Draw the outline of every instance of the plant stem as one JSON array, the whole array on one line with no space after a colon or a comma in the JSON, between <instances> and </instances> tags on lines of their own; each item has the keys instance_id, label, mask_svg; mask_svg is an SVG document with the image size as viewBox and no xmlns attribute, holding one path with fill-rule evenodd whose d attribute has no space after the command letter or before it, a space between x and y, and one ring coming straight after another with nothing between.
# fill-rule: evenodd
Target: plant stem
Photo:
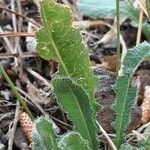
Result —
<instances>
[{"instance_id":1,"label":"plant stem","mask_svg":"<svg viewBox=\"0 0 150 150\"><path fill-rule=\"evenodd\" d=\"M4 77L12 89L13 92L17 98L17 99L27 113L30 117L32 120L34 118L31 112L27 106L24 100L23 99L23 98L19 92L17 90L13 83L10 79L9 77L2 66L0 64L0 71L1 73Z\"/></svg>"},{"instance_id":2,"label":"plant stem","mask_svg":"<svg viewBox=\"0 0 150 150\"><path fill-rule=\"evenodd\" d=\"M116 67L117 75L118 75L120 67L120 11L119 0L116 0L116 9L117 23L117 63Z\"/></svg>"}]
</instances>

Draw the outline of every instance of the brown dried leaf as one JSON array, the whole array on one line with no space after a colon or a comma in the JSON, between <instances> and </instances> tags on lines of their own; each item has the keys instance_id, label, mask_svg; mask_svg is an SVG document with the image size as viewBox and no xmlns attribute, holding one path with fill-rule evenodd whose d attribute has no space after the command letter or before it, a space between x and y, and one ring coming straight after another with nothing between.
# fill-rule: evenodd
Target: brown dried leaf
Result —
<instances>
[{"instance_id":1,"label":"brown dried leaf","mask_svg":"<svg viewBox=\"0 0 150 150\"><path fill-rule=\"evenodd\" d=\"M102 60L102 66L103 64L106 68L107 69L110 71L115 72L116 72L116 64L117 60L116 55L111 55L113 56L106 56L103 58L102 58L101 62Z\"/></svg>"}]
</instances>

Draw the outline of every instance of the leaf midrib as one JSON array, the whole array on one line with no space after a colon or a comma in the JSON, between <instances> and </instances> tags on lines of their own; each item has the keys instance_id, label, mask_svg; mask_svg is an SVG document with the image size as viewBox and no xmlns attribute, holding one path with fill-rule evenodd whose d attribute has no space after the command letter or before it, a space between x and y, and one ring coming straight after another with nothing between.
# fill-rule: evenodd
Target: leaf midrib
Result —
<instances>
[{"instance_id":1,"label":"leaf midrib","mask_svg":"<svg viewBox=\"0 0 150 150\"><path fill-rule=\"evenodd\" d=\"M92 139L90 135L91 135L88 129L88 125L87 124L89 123L86 123L86 119L83 118L87 118L83 115L85 114L80 110L82 110L78 102L78 100L75 95L71 87L65 83L66 85L66 87L67 85L70 90L77 103L77 107L78 106L81 113L80 113L83 119L82 119L84 123L84 125L86 128L89 138L87 138L91 140L90 141L92 146L93 146L92 142L93 143ZM90 144L90 143L89 142L89 144Z\"/></svg>"},{"instance_id":2,"label":"leaf midrib","mask_svg":"<svg viewBox=\"0 0 150 150\"><path fill-rule=\"evenodd\" d=\"M49 137L50 137L50 139L53 146L51 146L57 149L57 147L56 147L56 141L54 139L55 139L55 134L54 134L53 130L50 129L51 130L50 132L51 132L52 134L51 133ZM45 141L43 141L43 139L41 138L44 144L45 143ZM44 120L45 121L45 120ZM41 123L42 123L42 122ZM52 127L52 126L51 126ZM43 127L42 128L43 128ZM42 129L43 130L43 129ZM47 145L47 144L46 144Z\"/></svg>"},{"instance_id":3,"label":"leaf midrib","mask_svg":"<svg viewBox=\"0 0 150 150\"><path fill-rule=\"evenodd\" d=\"M129 76L127 87L128 85L128 90L126 90L125 98L126 96L125 100L126 99L123 104L125 105L123 105L124 107L122 108L125 108L121 110L123 110L121 114L121 119L120 123L121 121L119 128L120 129L116 131L119 131L118 134L120 136L116 137L116 142L117 140L116 145L119 146L120 140L121 133L120 135L121 131L122 130L120 130L123 122L124 116L123 118L124 114L125 110L126 111L125 107L126 107L125 103L126 105L128 93L130 84L130 78Z\"/></svg>"},{"instance_id":4,"label":"leaf midrib","mask_svg":"<svg viewBox=\"0 0 150 150\"><path fill-rule=\"evenodd\" d=\"M55 52L55 54L61 65L64 71L69 78L70 76L70 75L65 64L64 63L62 59L58 49L52 37L52 36L51 32L49 28L51 26L47 23L46 19L47 20L45 16L46 16L45 13L44 9L43 11L42 9L44 16L43 14L44 25L45 23L45 28L48 32L48 35L50 35L46 37L50 40L48 41L51 42Z\"/></svg>"}]
</instances>

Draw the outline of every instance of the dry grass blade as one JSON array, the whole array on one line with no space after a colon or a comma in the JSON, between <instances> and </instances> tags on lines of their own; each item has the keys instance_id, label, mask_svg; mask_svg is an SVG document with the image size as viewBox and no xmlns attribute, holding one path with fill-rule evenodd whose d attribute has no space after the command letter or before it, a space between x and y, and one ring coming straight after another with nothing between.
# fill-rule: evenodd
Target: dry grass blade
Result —
<instances>
[{"instance_id":1,"label":"dry grass blade","mask_svg":"<svg viewBox=\"0 0 150 150\"><path fill-rule=\"evenodd\" d=\"M13 54L13 47L11 43L10 42L7 37L3 37L3 39L5 42L7 46L9 51ZM5 34L2 28L1 27L0 25L0 35L3 34Z\"/></svg>"},{"instance_id":2,"label":"dry grass blade","mask_svg":"<svg viewBox=\"0 0 150 150\"><path fill-rule=\"evenodd\" d=\"M140 8L145 14L148 18L149 18L149 17L146 5L146 0L136 0L135 3L137 3Z\"/></svg>"},{"instance_id":3,"label":"dry grass blade","mask_svg":"<svg viewBox=\"0 0 150 150\"><path fill-rule=\"evenodd\" d=\"M106 132L98 122L97 121L98 127L99 125L100 130L104 135L110 145L112 149L113 150L117 150L116 146L114 144Z\"/></svg>"},{"instance_id":4,"label":"dry grass blade","mask_svg":"<svg viewBox=\"0 0 150 150\"><path fill-rule=\"evenodd\" d=\"M34 37L36 36L32 33L22 32L12 32L14 33L10 32L11 33L7 32L9 33L0 33L0 37L26 37L27 36Z\"/></svg>"},{"instance_id":5,"label":"dry grass blade","mask_svg":"<svg viewBox=\"0 0 150 150\"><path fill-rule=\"evenodd\" d=\"M4 10L9 12L12 13L16 14L16 15L25 19L33 24L38 27L41 27L41 25L29 18L16 12L2 6L0 6L0 10Z\"/></svg>"},{"instance_id":6,"label":"dry grass blade","mask_svg":"<svg viewBox=\"0 0 150 150\"><path fill-rule=\"evenodd\" d=\"M19 101L19 102L30 116L33 120L32 112L31 114L31 112L27 106L22 96L17 90L13 83L5 71L5 70L0 64L0 71L1 73L4 77L8 83L9 85L12 89L12 90L16 96L18 101Z\"/></svg>"},{"instance_id":7,"label":"dry grass blade","mask_svg":"<svg viewBox=\"0 0 150 150\"><path fill-rule=\"evenodd\" d=\"M23 58L37 57L38 57L38 54L37 53L29 52L23 52L22 55L21 55L18 53L14 54L10 53L0 53L0 59L4 59L13 58L19 56L20 56L20 58L24 59Z\"/></svg>"},{"instance_id":8,"label":"dry grass blade","mask_svg":"<svg viewBox=\"0 0 150 150\"><path fill-rule=\"evenodd\" d=\"M136 45L140 44L142 31L142 26L143 16L143 12L144 11L140 10L139 19L138 30L136 42Z\"/></svg>"},{"instance_id":9,"label":"dry grass blade","mask_svg":"<svg viewBox=\"0 0 150 150\"><path fill-rule=\"evenodd\" d=\"M15 115L12 128L11 127L10 134L8 144L8 150L12 150L14 140L15 136L15 131L16 133L17 124L19 119L20 105L18 101L16 107Z\"/></svg>"}]
</instances>

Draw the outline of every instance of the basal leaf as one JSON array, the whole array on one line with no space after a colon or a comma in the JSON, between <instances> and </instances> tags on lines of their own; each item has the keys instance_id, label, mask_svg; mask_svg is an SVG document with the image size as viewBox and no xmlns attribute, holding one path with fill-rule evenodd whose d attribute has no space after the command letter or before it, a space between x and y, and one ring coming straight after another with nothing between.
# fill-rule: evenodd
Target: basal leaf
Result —
<instances>
[{"instance_id":1,"label":"basal leaf","mask_svg":"<svg viewBox=\"0 0 150 150\"><path fill-rule=\"evenodd\" d=\"M116 130L116 137L115 142L118 147L119 147L119 145L123 143L124 128L125 128L129 121L130 112L131 108L132 107L135 100L136 94L136 88L131 85L131 80L130 76L119 76L117 80L117 82L115 88L116 95L117 99L116 102L114 109L116 113L117 118L116 119L114 124L113 125Z\"/></svg>"},{"instance_id":2,"label":"basal leaf","mask_svg":"<svg viewBox=\"0 0 150 150\"><path fill-rule=\"evenodd\" d=\"M115 130L116 128L116 135L115 142L118 148L123 142L124 140L124 135L123 133L125 128L129 121L131 109L133 105L136 98L136 87L133 87L132 83L131 85L132 79L132 77L140 63L144 60L146 59L150 59L150 44L146 42L144 42L140 44L139 45L128 50L127 53L124 58L123 63L123 75L118 77L115 88L116 96L116 104L114 105L114 109L116 113L116 119L114 125Z\"/></svg>"},{"instance_id":3,"label":"basal leaf","mask_svg":"<svg viewBox=\"0 0 150 150\"><path fill-rule=\"evenodd\" d=\"M35 128L33 130L33 143L34 141L33 149L36 150L59 150L57 141L56 140L57 137L56 136L54 132L54 130L52 126L52 122L51 124L50 122L47 118L42 117L38 118L35 122Z\"/></svg>"},{"instance_id":4,"label":"basal leaf","mask_svg":"<svg viewBox=\"0 0 150 150\"><path fill-rule=\"evenodd\" d=\"M91 149L95 149L96 150L98 146L97 138L97 129L95 121L96 120L94 115L93 114L92 108L90 102L91 102L89 97L83 89L78 85L68 78L61 78L53 80L53 84L55 93L58 99L58 101L66 112L67 112L70 119L73 122L75 131L80 133L83 138L89 142Z\"/></svg>"},{"instance_id":5,"label":"basal leaf","mask_svg":"<svg viewBox=\"0 0 150 150\"><path fill-rule=\"evenodd\" d=\"M91 98L92 100L93 98L93 94L96 83L96 79L90 69L89 60L88 54L83 42L82 41L80 35L79 30L72 27L72 20L73 18L70 9L67 7L62 6L64 5L57 4L52 0L44 0L41 4L41 15L43 23L43 27L36 33L37 39L37 50L41 57L47 60L55 59L59 61L59 64L58 75L60 75L73 78L79 84L84 88Z\"/></svg>"},{"instance_id":6,"label":"basal leaf","mask_svg":"<svg viewBox=\"0 0 150 150\"><path fill-rule=\"evenodd\" d=\"M62 150L92 150L89 146L89 145L88 141L84 140L79 133L75 132L70 132L63 136L59 143L59 148Z\"/></svg>"}]
</instances>

